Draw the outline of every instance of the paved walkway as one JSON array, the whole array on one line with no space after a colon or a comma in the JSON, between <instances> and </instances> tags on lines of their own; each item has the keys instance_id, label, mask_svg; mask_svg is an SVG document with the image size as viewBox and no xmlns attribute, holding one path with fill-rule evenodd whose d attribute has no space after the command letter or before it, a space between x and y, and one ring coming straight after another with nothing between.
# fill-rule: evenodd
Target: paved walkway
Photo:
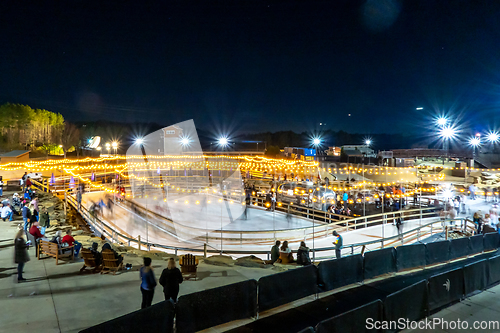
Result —
<instances>
[{"instance_id":1,"label":"paved walkway","mask_svg":"<svg viewBox=\"0 0 500 333\"><path fill-rule=\"evenodd\" d=\"M0 287L0 332L77 332L82 329L131 312L140 308L141 298L139 275L137 271L143 261L141 257L126 255L124 262L133 264L133 270L114 275L86 274L78 275L83 262L63 262L56 266L53 257L37 261L33 247L29 251L31 260L25 265L24 276L29 281L17 284L17 266L13 262L13 241L20 218L16 217L13 222L4 222L0 220ZM273 268L259 269L236 266L232 267L222 267L200 263L198 270L198 281L184 281L180 289L181 295L250 279L256 279L276 272ZM153 265L157 279L166 265L166 261L153 259ZM156 290L153 302L158 302L164 299L160 285Z\"/></svg>"},{"instance_id":2,"label":"paved walkway","mask_svg":"<svg viewBox=\"0 0 500 333\"><path fill-rule=\"evenodd\" d=\"M500 284L470 297L458 303L444 309L428 317L428 321L438 321L443 324L436 325L433 329L411 329L403 330L402 332L422 333L429 332L437 333L465 331L472 332L500 332ZM486 329L474 329L474 325L490 325L488 326L482 326ZM455 325L459 320L463 329L458 329Z\"/></svg>"}]
</instances>

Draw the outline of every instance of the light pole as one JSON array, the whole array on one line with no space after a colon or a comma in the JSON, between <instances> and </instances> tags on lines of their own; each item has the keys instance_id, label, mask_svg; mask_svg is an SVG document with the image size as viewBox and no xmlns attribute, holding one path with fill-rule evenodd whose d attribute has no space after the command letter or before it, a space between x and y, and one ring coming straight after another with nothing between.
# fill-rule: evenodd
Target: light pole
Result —
<instances>
[{"instance_id":1,"label":"light pole","mask_svg":"<svg viewBox=\"0 0 500 333\"><path fill-rule=\"evenodd\" d=\"M219 166L220 178L220 188L222 196L220 200L221 204L221 231L220 229L221 235L221 246L220 250L222 255L223 247L223 233L222 228L223 230L222 211L222 205L226 204L227 206L227 201L225 200L223 180L222 159L222 154L221 157L221 162ZM222 152L229 145L229 141L227 137L228 136L222 136L218 139L217 144L222 148ZM229 207L226 207L228 212L228 217L230 218L231 217Z\"/></svg>"},{"instance_id":2,"label":"light pole","mask_svg":"<svg viewBox=\"0 0 500 333\"><path fill-rule=\"evenodd\" d=\"M480 133L477 133L475 136L469 139L469 145L472 146L473 153L472 156L472 167L473 167L476 155L476 148L480 146L482 142L481 141L480 137ZM470 168L467 168L467 171L465 175L467 178L467 176L470 172Z\"/></svg>"},{"instance_id":3,"label":"light pole","mask_svg":"<svg viewBox=\"0 0 500 333\"><path fill-rule=\"evenodd\" d=\"M365 194L366 196L365 187L364 168L365 168L364 163L364 157L363 160L362 168L363 184L363 216L366 216L366 199ZM367 153L368 155L368 149L371 143L371 140L366 138L365 143L367 149L366 150L365 157Z\"/></svg>"}]
</instances>

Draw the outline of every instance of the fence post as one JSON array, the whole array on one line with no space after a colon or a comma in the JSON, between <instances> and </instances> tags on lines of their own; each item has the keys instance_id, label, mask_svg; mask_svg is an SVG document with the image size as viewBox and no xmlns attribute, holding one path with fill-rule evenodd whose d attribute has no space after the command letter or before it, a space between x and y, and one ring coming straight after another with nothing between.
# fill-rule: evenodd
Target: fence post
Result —
<instances>
[{"instance_id":1,"label":"fence post","mask_svg":"<svg viewBox=\"0 0 500 333\"><path fill-rule=\"evenodd\" d=\"M138 237L138 249L141 250L141 238L139 234Z\"/></svg>"},{"instance_id":2,"label":"fence post","mask_svg":"<svg viewBox=\"0 0 500 333\"><path fill-rule=\"evenodd\" d=\"M207 258L207 245L208 244L204 243L204 258Z\"/></svg>"}]
</instances>

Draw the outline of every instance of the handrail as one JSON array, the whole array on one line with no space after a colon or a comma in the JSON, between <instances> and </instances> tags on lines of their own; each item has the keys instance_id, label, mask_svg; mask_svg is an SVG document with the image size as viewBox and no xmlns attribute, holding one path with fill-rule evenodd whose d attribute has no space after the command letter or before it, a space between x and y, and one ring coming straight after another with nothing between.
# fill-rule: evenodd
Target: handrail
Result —
<instances>
[{"instance_id":1,"label":"handrail","mask_svg":"<svg viewBox=\"0 0 500 333\"><path fill-rule=\"evenodd\" d=\"M260 250L253 250L249 251L241 250L225 250L223 251L215 249L205 249L193 247L180 247L140 241L140 237L136 239L128 235L124 235L116 231L106 223L97 217L92 218L90 213L83 205L80 212L85 221L89 224L94 231L99 231L99 226L101 234L108 235L113 242L127 242L130 247L132 242L137 244L139 249L144 246L149 249L153 247L170 250L174 250L176 254L180 251L215 253L223 252L227 254L265 254L270 255L270 251ZM396 239L404 236L431 226L431 235L432 233L432 226L437 223L438 224L455 221L461 221L461 226L466 229L471 227L468 225L471 221L467 219L453 219L444 221L440 220L429 222L400 234L382 239L345 245L344 248L351 248L351 254L354 254L354 248L357 248L374 244L380 243L383 249L385 242ZM336 247L327 247L311 249L314 259L317 252L333 251ZM73 196L69 195L67 197L69 203L77 210L77 204L76 200ZM328 259L333 257L333 255L317 259L319 260ZM465 226L463 223L465 220Z\"/></svg>"}]
</instances>

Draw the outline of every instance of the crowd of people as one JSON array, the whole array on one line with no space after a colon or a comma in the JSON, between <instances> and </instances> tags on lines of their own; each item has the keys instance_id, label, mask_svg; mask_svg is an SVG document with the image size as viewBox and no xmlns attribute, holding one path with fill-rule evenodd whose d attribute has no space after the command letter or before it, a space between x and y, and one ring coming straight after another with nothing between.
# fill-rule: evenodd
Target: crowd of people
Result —
<instances>
[{"instance_id":1,"label":"crowd of people","mask_svg":"<svg viewBox=\"0 0 500 333\"><path fill-rule=\"evenodd\" d=\"M268 264L280 263L285 264L292 263L296 263L304 266L312 264L309 254L310 250L306 245L305 241L301 241L299 246L296 252L296 260L294 257L292 251L288 245L288 241L284 241L282 244L280 240L277 240L272 248L270 252L271 256L271 260L268 261ZM343 239L341 235L335 230L334 230L332 234L334 238L333 244L335 250L336 258L339 259L341 258L341 250L343 247Z\"/></svg>"},{"instance_id":2,"label":"crowd of people","mask_svg":"<svg viewBox=\"0 0 500 333\"><path fill-rule=\"evenodd\" d=\"M500 232L499 226L500 222L498 208L498 204L493 204L488 213L483 214L481 210L476 211L473 216L473 221L475 225L477 234L483 233L494 232Z\"/></svg>"}]
</instances>

